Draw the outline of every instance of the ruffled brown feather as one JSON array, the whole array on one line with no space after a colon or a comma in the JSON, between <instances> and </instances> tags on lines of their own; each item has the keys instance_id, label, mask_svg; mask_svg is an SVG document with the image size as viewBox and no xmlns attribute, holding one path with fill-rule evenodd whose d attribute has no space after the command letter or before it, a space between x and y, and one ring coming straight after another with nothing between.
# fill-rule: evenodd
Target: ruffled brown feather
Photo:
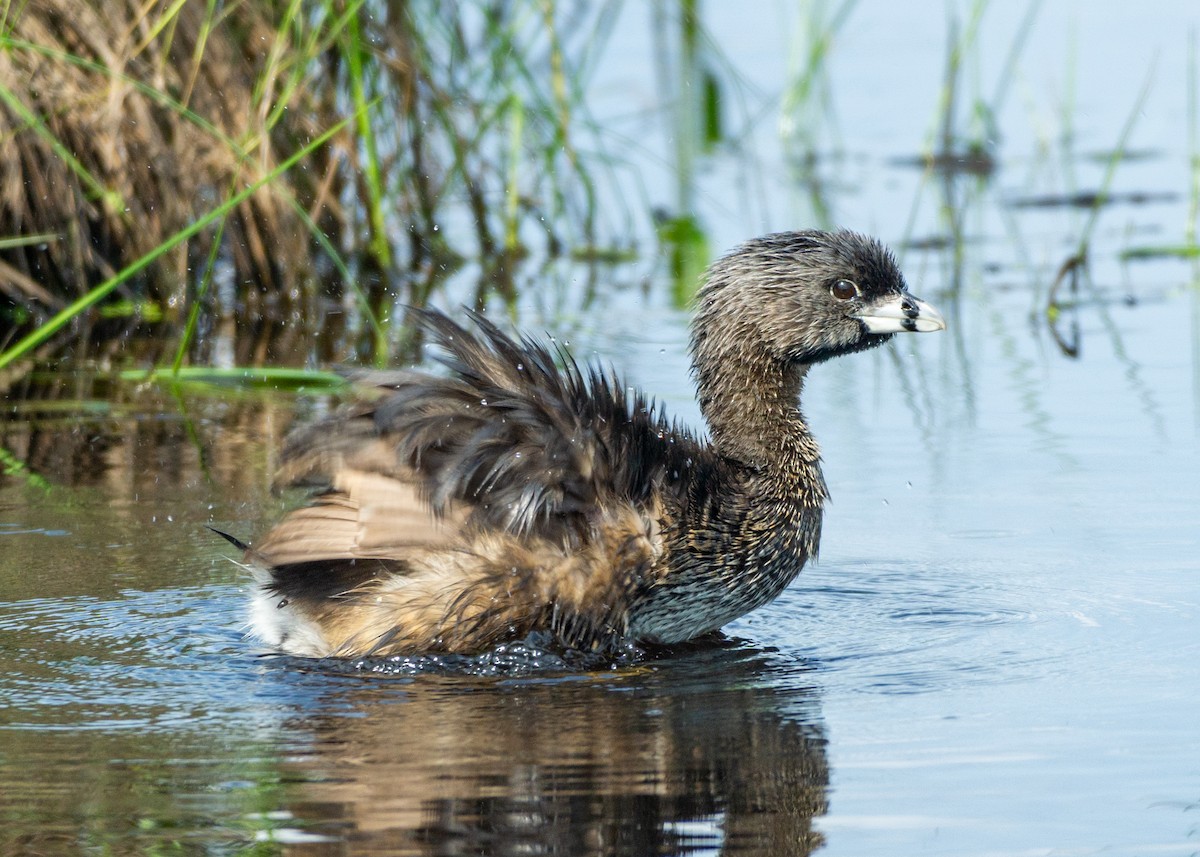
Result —
<instances>
[{"instance_id":1,"label":"ruffled brown feather","mask_svg":"<svg viewBox=\"0 0 1200 857\"><path fill-rule=\"evenodd\" d=\"M550 350L529 338L516 342L479 314L469 314L479 333L470 332L440 313L424 311L417 314L443 352L437 359L451 372L448 377L412 372L391 380L388 396L376 404L361 406L296 433L285 448L281 473L284 484L331 484L344 466L414 481L434 513L441 516L456 504L469 510L467 524L477 530L498 529L520 537L534 536L578 546L589 541L596 511L608 502L645 503L653 494L679 481L680 473L713 457L690 433L672 424L640 393L629 395L620 379L593 366L582 370L564 351Z\"/></svg>"},{"instance_id":2,"label":"ruffled brown feather","mask_svg":"<svg viewBox=\"0 0 1200 857\"><path fill-rule=\"evenodd\" d=\"M420 313L450 375L404 372L385 377L386 397L355 406L293 434L284 448L277 483L318 489L311 504L289 514L248 555L266 588L254 623L274 645L303 654L361 655L414 650L473 651L534 630L550 630L564 645L594 649L618 645L627 634L630 607L654 580L667 517L662 495L677 509L689 499L676 491L685 472L717 465L710 451L671 424L641 395L628 396L619 378L593 367L582 369L565 353L511 338L481 316L471 315L479 333L470 332L441 314ZM296 627L270 619L282 608ZM330 580L316 583L324 567Z\"/></svg>"}]
</instances>

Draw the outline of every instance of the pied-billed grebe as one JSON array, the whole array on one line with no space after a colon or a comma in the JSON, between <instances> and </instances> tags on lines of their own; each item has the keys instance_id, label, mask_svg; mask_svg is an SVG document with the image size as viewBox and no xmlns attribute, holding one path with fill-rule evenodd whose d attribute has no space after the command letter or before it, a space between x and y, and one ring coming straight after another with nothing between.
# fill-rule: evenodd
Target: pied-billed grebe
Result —
<instances>
[{"instance_id":1,"label":"pied-billed grebe","mask_svg":"<svg viewBox=\"0 0 1200 857\"><path fill-rule=\"evenodd\" d=\"M598 367L581 368L559 350L508 336L477 314L470 330L433 311L420 319L442 350L448 377L410 371L388 379L386 394L297 432L284 448L279 482L319 489L312 503L291 513L246 553L259 582L252 615L253 630L271 646L297 655L352 657L424 652L472 653L540 631L568 648L606 650L627 643L675 643L705 634L774 599L817 552L826 491L817 447L798 407L802 382L809 367L832 357L877 346L899 332L936 331L946 326L936 309L910 295L892 254L875 240L852 231L777 233L748 242L711 266L699 295L690 344L701 409L711 433L708 443L668 420L661 409Z\"/></svg>"}]
</instances>

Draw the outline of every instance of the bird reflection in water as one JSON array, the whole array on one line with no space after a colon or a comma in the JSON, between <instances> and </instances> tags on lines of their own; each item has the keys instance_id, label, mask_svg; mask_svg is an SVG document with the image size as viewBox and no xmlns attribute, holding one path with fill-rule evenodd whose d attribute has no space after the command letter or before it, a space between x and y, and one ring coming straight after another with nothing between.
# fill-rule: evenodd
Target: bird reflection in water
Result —
<instances>
[{"instance_id":1,"label":"bird reflection in water","mask_svg":"<svg viewBox=\"0 0 1200 857\"><path fill-rule=\"evenodd\" d=\"M491 679L440 675L388 680L372 674L338 699L340 711L287 725L312 741L285 765L291 799L287 808L310 841L286 848L293 855L360 854L449 855L453 854L638 855L709 853L806 855L823 843L812 821L826 811L829 774L822 723L814 690L796 684L806 672L770 653L726 639L696 644L621 672Z\"/></svg>"}]
</instances>

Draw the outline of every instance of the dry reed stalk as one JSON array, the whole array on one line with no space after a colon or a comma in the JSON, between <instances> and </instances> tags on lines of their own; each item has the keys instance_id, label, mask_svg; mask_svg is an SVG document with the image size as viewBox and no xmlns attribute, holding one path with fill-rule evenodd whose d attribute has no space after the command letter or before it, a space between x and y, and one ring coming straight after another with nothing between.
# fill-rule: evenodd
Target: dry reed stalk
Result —
<instances>
[{"instance_id":1,"label":"dry reed stalk","mask_svg":"<svg viewBox=\"0 0 1200 857\"><path fill-rule=\"evenodd\" d=\"M16 273L8 278L36 312L52 310L60 295L70 298L147 252L215 206L229 191L254 182L322 128L323 114L304 88L294 89L285 124L269 127L263 120L277 93L262 89L265 54L250 53L247 45L271 45L282 35L265 16L267 4L234 4L214 26L203 3L169 4L122 1L93 4L59 0L37 0L11 17L7 43L0 50L0 84L42 124L39 129L8 105L0 109L0 234L53 233L58 240L0 251L0 260ZM268 185L239 207L225 230L225 248L237 283L253 283L260 294L300 295L312 250L305 228L277 188ZM185 304L189 272L207 253L207 234L177 247L138 284L174 318ZM288 188L304 202L323 177L311 171ZM325 196L322 226L337 232L337 201ZM22 285L22 279L41 284L52 300Z\"/></svg>"}]
</instances>

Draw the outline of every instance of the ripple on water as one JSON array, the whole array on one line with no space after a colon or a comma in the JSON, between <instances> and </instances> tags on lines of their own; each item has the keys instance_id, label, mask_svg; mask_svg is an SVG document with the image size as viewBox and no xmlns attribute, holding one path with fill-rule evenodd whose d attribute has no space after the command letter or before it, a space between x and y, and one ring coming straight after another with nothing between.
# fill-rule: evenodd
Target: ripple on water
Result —
<instances>
[{"instance_id":1,"label":"ripple on water","mask_svg":"<svg viewBox=\"0 0 1200 857\"><path fill-rule=\"evenodd\" d=\"M232 587L198 587L126 592L114 600L83 597L27 600L0 605L0 696L6 703L0 714L0 727L37 729L166 730L234 722L250 727L256 707L278 705L281 692L261 681L262 668L241 634L244 594ZM295 688L287 689L288 697L294 699Z\"/></svg>"},{"instance_id":2,"label":"ripple on water","mask_svg":"<svg viewBox=\"0 0 1200 857\"><path fill-rule=\"evenodd\" d=\"M647 652L632 644L615 653L595 653L562 649L546 636L532 634L524 639L499 645L480 655L433 654L421 655L400 655L352 660L325 659L313 660L281 655L277 659L291 667L333 675L380 675L400 677L426 675L463 676L493 678L549 677L617 669L634 665L647 658Z\"/></svg>"},{"instance_id":3,"label":"ripple on water","mask_svg":"<svg viewBox=\"0 0 1200 857\"><path fill-rule=\"evenodd\" d=\"M1088 641L1068 600L1028 581L1011 579L998 569L953 567L893 562L886 565L855 563L827 564L808 569L775 603L733 625L734 631L808 658L830 680L852 690L893 693L916 693L979 682L1001 683L1062 670ZM1036 637L1027 631L1033 625L1045 626ZM1027 644L1033 638L1040 641L1036 649Z\"/></svg>"},{"instance_id":4,"label":"ripple on water","mask_svg":"<svg viewBox=\"0 0 1200 857\"><path fill-rule=\"evenodd\" d=\"M180 718L201 722L240 717L247 703L286 707L327 692L330 685L380 674L401 678L425 674L538 679L631 667L658 657L633 647L612 657L562 651L532 637L474 657L439 655L346 661L312 661L265 654L243 635L244 591L228 585L125 592L118 598L33 599L0 606L0 694L8 703L0 722L46 726L73 710L75 726L176 727ZM778 601L731 625L728 634L778 649L792 664L806 661L822 673L822 681L873 692L913 693L977 682L997 683L1064 670L1090 640L1096 620L1080 611L1081 604L1036 582L1015 579L1006 569L889 562L825 564L808 569ZM1042 626L1036 635L1025 632L1034 624ZM285 679L261 680L266 673Z\"/></svg>"},{"instance_id":5,"label":"ripple on water","mask_svg":"<svg viewBox=\"0 0 1200 857\"><path fill-rule=\"evenodd\" d=\"M170 730L235 726L245 731L258 713L264 726L277 722L280 716L312 709L317 702L325 712L337 708L340 689L382 676L397 678L433 676L562 681L620 671L662 658L687 656L688 646L670 652L645 652L635 646L604 655L558 649L537 636L506 644L478 656L436 655L347 660L309 660L265 651L244 636L245 592L234 586L211 586L123 592L119 598L82 597L26 600L0 605L0 697L7 703L0 711L0 727L45 729ZM719 641L718 648L739 644Z\"/></svg>"}]
</instances>

